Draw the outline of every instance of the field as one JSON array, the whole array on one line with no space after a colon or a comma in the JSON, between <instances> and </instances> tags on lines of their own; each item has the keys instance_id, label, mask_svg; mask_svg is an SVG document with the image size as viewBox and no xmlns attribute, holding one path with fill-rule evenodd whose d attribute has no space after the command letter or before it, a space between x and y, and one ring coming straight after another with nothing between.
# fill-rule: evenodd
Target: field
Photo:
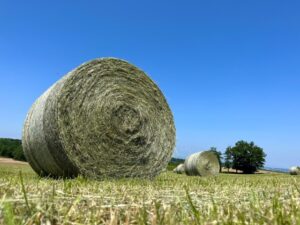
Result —
<instances>
[{"instance_id":1,"label":"field","mask_svg":"<svg viewBox=\"0 0 300 225\"><path fill-rule=\"evenodd\" d=\"M226 174L211 178L191 177L165 172L153 180L141 180L133 179L96 181L85 179L81 177L71 180L64 180L42 179L35 175L31 169L25 164L3 163L0 166L0 224L125 224L231 224L300 224L300 178L282 174L260 174L256 175Z\"/></svg>"}]
</instances>

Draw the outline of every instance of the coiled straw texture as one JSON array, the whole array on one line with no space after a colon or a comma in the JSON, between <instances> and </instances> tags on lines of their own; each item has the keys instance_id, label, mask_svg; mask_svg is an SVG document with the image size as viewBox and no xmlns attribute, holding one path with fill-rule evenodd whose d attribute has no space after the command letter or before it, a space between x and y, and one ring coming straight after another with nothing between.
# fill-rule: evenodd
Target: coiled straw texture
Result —
<instances>
[{"instance_id":1,"label":"coiled straw texture","mask_svg":"<svg viewBox=\"0 0 300 225\"><path fill-rule=\"evenodd\" d=\"M219 173L220 169L220 165L217 156L212 152L208 151L205 151L201 152L195 153L191 155L185 160L184 167L186 174L192 176L211 176L216 175Z\"/></svg>"},{"instance_id":2,"label":"coiled straw texture","mask_svg":"<svg viewBox=\"0 0 300 225\"><path fill-rule=\"evenodd\" d=\"M29 111L23 130L23 146L26 157L33 169L42 176L63 177L73 177L79 174L88 177L97 178L112 177L116 178L127 177L153 177L166 167L172 155L175 143L175 129L172 113L162 93L152 80L142 71L125 61L112 58L104 58L91 61L80 66L69 73L56 83L37 100Z\"/></svg>"},{"instance_id":3,"label":"coiled straw texture","mask_svg":"<svg viewBox=\"0 0 300 225\"><path fill-rule=\"evenodd\" d=\"M178 174L184 174L185 173L184 164L180 164L172 171Z\"/></svg>"}]
</instances>

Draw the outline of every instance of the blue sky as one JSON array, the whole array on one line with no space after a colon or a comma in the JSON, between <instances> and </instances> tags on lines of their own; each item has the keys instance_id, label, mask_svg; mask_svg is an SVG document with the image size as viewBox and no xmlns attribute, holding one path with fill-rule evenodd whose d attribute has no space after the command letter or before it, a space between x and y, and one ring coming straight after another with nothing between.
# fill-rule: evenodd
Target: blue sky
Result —
<instances>
[{"instance_id":1,"label":"blue sky","mask_svg":"<svg viewBox=\"0 0 300 225\"><path fill-rule=\"evenodd\" d=\"M280 167L287 167L300 164L300 26L300 2L296 0L284 1L273 0L255 1L251 0L177 1L139 1L135 0L105 1L27 1L1 0L0 8L0 137L20 138L24 119L28 110L36 98L63 75L80 64L93 58L110 56L124 59L136 65L146 72L159 86L164 93L174 113L177 132L177 146L174 156L184 157L188 154L214 146L222 151L239 140L253 141L267 152L267 166Z\"/></svg>"}]
</instances>

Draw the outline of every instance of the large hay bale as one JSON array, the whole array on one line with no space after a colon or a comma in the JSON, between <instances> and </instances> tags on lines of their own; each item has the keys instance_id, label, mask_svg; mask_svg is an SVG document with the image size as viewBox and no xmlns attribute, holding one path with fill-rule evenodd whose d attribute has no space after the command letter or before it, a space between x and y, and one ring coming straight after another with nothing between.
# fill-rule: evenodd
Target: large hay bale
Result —
<instances>
[{"instance_id":1,"label":"large hay bale","mask_svg":"<svg viewBox=\"0 0 300 225\"><path fill-rule=\"evenodd\" d=\"M186 174L192 176L209 176L216 175L219 173L220 169L220 164L216 154L210 151L204 151L196 153L195 153L191 155L185 160L184 167Z\"/></svg>"},{"instance_id":2,"label":"large hay bale","mask_svg":"<svg viewBox=\"0 0 300 225\"><path fill-rule=\"evenodd\" d=\"M98 178L109 177L153 177L166 167L171 158L175 143L175 130L172 113L162 93L152 80L142 71L127 62L112 58L102 58L93 60L82 65L70 72L43 94L34 104L28 114L23 128L23 146L26 157L31 166L39 175L58 177L72 177L81 174L88 177Z\"/></svg>"},{"instance_id":3,"label":"large hay bale","mask_svg":"<svg viewBox=\"0 0 300 225\"><path fill-rule=\"evenodd\" d=\"M184 164L180 164L172 171L178 174L184 174L185 173Z\"/></svg>"},{"instance_id":4,"label":"large hay bale","mask_svg":"<svg viewBox=\"0 0 300 225\"><path fill-rule=\"evenodd\" d=\"M289 169L290 175L300 175L300 167L296 166L295 166L293 167L292 167Z\"/></svg>"}]
</instances>

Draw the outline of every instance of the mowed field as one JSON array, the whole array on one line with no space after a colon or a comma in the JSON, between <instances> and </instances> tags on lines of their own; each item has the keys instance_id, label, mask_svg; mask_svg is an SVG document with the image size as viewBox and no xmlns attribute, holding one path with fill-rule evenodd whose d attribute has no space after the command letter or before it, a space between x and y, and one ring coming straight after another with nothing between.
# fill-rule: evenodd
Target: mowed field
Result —
<instances>
[{"instance_id":1,"label":"mowed field","mask_svg":"<svg viewBox=\"0 0 300 225\"><path fill-rule=\"evenodd\" d=\"M128 179L118 180L109 180L98 181L85 179L81 177L70 180L57 180L38 177L26 163L0 162L0 224L144 224L245 224L300 224L300 178L284 174L259 174L253 175L231 174L222 174L216 177L204 178L173 174L172 172L165 172L153 180Z\"/></svg>"}]
</instances>

